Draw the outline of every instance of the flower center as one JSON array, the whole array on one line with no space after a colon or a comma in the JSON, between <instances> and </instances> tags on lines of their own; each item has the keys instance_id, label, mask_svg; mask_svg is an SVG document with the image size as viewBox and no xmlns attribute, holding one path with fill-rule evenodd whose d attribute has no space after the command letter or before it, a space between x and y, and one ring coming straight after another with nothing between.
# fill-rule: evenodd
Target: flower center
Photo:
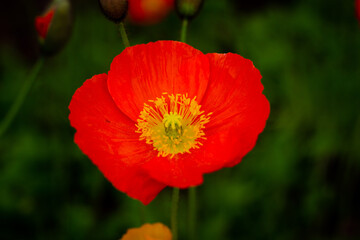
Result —
<instances>
[{"instance_id":1,"label":"flower center","mask_svg":"<svg viewBox=\"0 0 360 240\"><path fill-rule=\"evenodd\" d=\"M163 118L163 121L165 129L165 133L169 138L173 137L174 138L179 138L183 133L181 119L182 121L182 117L179 114L170 112L170 114L168 114L166 113Z\"/></svg>"},{"instance_id":2,"label":"flower center","mask_svg":"<svg viewBox=\"0 0 360 240\"><path fill-rule=\"evenodd\" d=\"M152 144L154 149L158 151L158 156L166 157L167 156L173 157L179 153L190 153L190 149L195 149L202 145L200 141L201 139L206 140L204 131L205 127L204 125L209 122L211 113L206 114L200 110L201 106L197 102L195 97L192 99L188 98L187 94L171 94L163 93L163 95L153 100L149 100L149 104L144 103L144 107L140 114L139 118L136 125L137 129L136 132L141 134L139 138L141 140L145 140L147 144Z\"/></svg>"}]
</instances>

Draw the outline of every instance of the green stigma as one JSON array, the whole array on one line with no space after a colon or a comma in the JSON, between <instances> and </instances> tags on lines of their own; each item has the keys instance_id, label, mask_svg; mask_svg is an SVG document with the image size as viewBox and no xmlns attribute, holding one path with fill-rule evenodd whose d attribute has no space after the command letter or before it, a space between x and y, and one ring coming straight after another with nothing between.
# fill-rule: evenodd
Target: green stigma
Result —
<instances>
[{"instance_id":1,"label":"green stigma","mask_svg":"<svg viewBox=\"0 0 360 240\"><path fill-rule=\"evenodd\" d=\"M164 114L163 123L165 128L165 132L168 137L169 137L177 138L182 135L183 131L181 122L182 118L179 114L171 112L169 113L171 114Z\"/></svg>"}]
</instances>

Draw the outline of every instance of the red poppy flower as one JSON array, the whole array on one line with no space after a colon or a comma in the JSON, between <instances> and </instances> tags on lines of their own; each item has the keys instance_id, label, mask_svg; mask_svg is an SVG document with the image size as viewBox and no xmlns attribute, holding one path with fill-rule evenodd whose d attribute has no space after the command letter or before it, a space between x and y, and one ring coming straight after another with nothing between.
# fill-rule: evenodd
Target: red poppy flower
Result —
<instances>
[{"instance_id":1,"label":"red poppy flower","mask_svg":"<svg viewBox=\"0 0 360 240\"><path fill-rule=\"evenodd\" d=\"M187 44L173 41L159 41L154 43L139 45L127 48L113 60L108 74L97 75L86 81L75 93L69 107L71 124L76 130L75 141L83 152L92 160L116 188L147 204L166 186L185 188L203 183L203 174L236 165L254 146L259 133L263 130L270 110L268 101L262 93L261 75L251 61L233 53L221 54L214 53L205 55Z\"/></svg>"},{"instance_id":2,"label":"red poppy flower","mask_svg":"<svg viewBox=\"0 0 360 240\"><path fill-rule=\"evenodd\" d=\"M161 21L172 9L174 5L174 0L129 0L129 12L130 18L134 23L143 24L154 24Z\"/></svg>"},{"instance_id":3,"label":"red poppy flower","mask_svg":"<svg viewBox=\"0 0 360 240\"><path fill-rule=\"evenodd\" d=\"M54 9L50 9L50 10L46 12L43 16L39 16L35 18L35 26L38 33L41 38L45 39L48 32L49 27L54 15Z\"/></svg>"}]
</instances>

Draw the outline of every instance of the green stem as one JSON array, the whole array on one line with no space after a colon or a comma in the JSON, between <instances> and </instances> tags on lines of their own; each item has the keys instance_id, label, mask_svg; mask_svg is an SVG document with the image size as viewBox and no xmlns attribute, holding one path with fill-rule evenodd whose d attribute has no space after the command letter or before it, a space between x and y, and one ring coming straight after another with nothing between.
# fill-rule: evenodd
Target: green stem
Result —
<instances>
[{"instance_id":1,"label":"green stem","mask_svg":"<svg viewBox=\"0 0 360 240\"><path fill-rule=\"evenodd\" d=\"M124 24L125 23L121 22L119 24L119 31L121 35L122 40L125 47L125 48L130 47L130 45L127 35Z\"/></svg>"},{"instance_id":2,"label":"green stem","mask_svg":"<svg viewBox=\"0 0 360 240\"><path fill-rule=\"evenodd\" d=\"M189 234L188 239L190 240L194 240L196 239L195 234L196 236L196 187L191 187L189 188L188 197L188 225L189 230L188 234Z\"/></svg>"},{"instance_id":3,"label":"green stem","mask_svg":"<svg viewBox=\"0 0 360 240\"><path fill-rule=\"evenodd\" d=\"M0 124L0 137L3 135L11 124L13 120L17 114L22 105L38 74L44 62L44 58L40 57L35 64L23 85L17 97L13 103L10 109Z\"/></svg>"},{"instance_id":4,"label":"green stem","mask_svg":"<svg viewBox=\"0 0 360 240\"><path fill-rule=\"evenodd\" d=\"M189 240L194 240L195 238L195 221L196 197L196 193L195 188L190 188L189 191L189 197L188 201L189 207L189 216L188 214L189 220ZM182 23L180 41L185 43L186 41L187 31L188 25L188 21L187 19L183 19ZM177 240L177 233L176 231L175 233L173 229L173 236L174 236L173 240ZM174 188L173 199L174 199L175 192Z\"/></svg>"},{"instance_id":5,"label":"green stem","mask_svg":"<svg viewBox=\"0 0 360 240\"><path fill-rule=\"evenodd\" d=\"M183 19L182 23L181 34L180 41L185 43L186 42L187 30L188 25L188 21L187 19Z\"/></svg>"},{"instance_id":6,"label":"green stem","mask_svg":"<svg viewBox=\"0 0 360 240\"><path fill-rule=\"evenodd\" d=\"M171 219L171 228L173 237L172 240L177 240L177 214L178 210L179 196L179 188L173 188L172 199Z\"/></svg>"},{"instance_id":7,"label":"green stem","mask_svg":"<svg viewBox=\"0 0 360 240\"><path fill-rule=\"evenodd\" d=\"M146 206L141 203L140 204L140 218L141 224L145 224L146 222Z\"/></svg>"}]
</instances>

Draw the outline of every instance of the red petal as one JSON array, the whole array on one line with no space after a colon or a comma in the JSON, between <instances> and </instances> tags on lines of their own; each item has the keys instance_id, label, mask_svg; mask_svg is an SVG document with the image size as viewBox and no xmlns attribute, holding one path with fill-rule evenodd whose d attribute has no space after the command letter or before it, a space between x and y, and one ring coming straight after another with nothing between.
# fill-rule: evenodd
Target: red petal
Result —
<instances>
[{"instance_id":1,"label":"red petal","mask_svg":"<svg viewBox=\"0 0 360 240\"><path fill-rule=\"evenodd\" d=\"M226 148L237 156L234 160L230 153L228 159L222 158L228 167L240 162L242 157L252 149L256 142L258 135L263 131L270 112L270 106L268 101L262 93L263 89L260 72L256 69L251 61L236 54L229 53L227 54L208 54L211 70L208 90L201 103L203 108L207 112L213 112L212 118L207 127L207 136L214 134L214 137L227 138L223 145L219 144L219 148L213 150L223 152L222 147Z\"/></svg>"},{"instance_id":2,"label":"red petal","mask_svg":"<svg viewBox=\"0 0 360 240\"><path fill-rule=\"evenodd\" d=\"M168 157L155 157L143 165L144 169L149 173L151 177L169 186L183 188L185 188L202 184L203 180L202 172L197 163L197 161L193 161L193 150L190 154L186 153L182 155L178 154L172 158ZM207 161L208 157L204 155L203 159ZM204 154L211 154L211 152L204 152Z\"/></svg>"},{"instance_id":3,"label":"red petal","mask_svg":"<svg viewBox=\"0 0 360 240\"><path fill-rule=\"evenodd\" d=\"M44 39L46 36L48 32L49 27L55 12L54 9L51 9L42 16L39 16L35 18L35 26L38 33L40 37Z\"/></svg>"},{"instance_id":4,"label":"red petal","mask_svg":"<svg viewBox=\"0 0 360 240\"><path fill-rule=\"evenodd\" d=\"M236 54L208 54L210 61L210 78L207 91L202 102L202 109L206 113L213 112L210 121L206 126L205 131L205 136L208 139L203 141L203 146L196 150L191 150L190 154L184 154L172 159L160 157L155 158L144 164L144 167L153 178L168 185L183 188L200 184L202 181L202 174L211 172L219 169L223 167L230 167L240 162L242 157L248 153L254 146L259 133L263 130L270 111L269 103L262 93L263 87L260 81L261 77L260 73L253 65L251 61L247 60Z\"/></svg>"},{"instance_id":5,"label":"red petal","mask_svg":"<svg viewBox=\"0 0 360 240\"><path fill-rule=\"evenodd\" d=\"M133 120L136 121L145 103L149 100L153 100L161 96L163 92L181 94L188 93L190 98L196 96L198 100L201 100L207 87L209 72L209 64L208 58L199 51L186 44L173 41L158 41L158 42L133 46L126 49L113 60L109 73L108 84L110 93L118 107Z\"/></svg>"},{"instance_id":6,"label":"red petal","mask_svg":"<svg viewBox=\"0 0 360 240\"><path fill-rule=\"evenodd\" d=\"M233 122L233 118L239 115L246 119L251 116L251 121L260 122L262 126L269 115L269 105L267 100L262 94L263 86L261 83L261 77L260 72L256 69L251 61L236 54L229 53L227 54L207 54L210 61L210 68L211 70L208 90L201 103L203 109L207 112L213 112L210 123L207 125L207 129L221 125L227 122ZM257 111L258 105L264 105L264 101L266 103L260 111ZM255 111L259 112L254 117L251 114Z\"/></svg>"},{"instance_id":7,"label":"red petal","mask_svg":"<svg viewBox=\"0 0 360 240\"><path fill-rule=\"evenodd\" d=\"M75 141L83 152L87 155L106 177L116 188L141 201L146 205L166 186L149 177L139 166L148 159L153 157L152 147L139 141L139 137L135 132L135 123L123 114L115 105L107 89L107 75L104 74L95 76L84 83L82 87L77 90L73 97L69 107L71 113L69 117L71 124L77 131L75 137Z\"/></svg>"}]
</instances>

